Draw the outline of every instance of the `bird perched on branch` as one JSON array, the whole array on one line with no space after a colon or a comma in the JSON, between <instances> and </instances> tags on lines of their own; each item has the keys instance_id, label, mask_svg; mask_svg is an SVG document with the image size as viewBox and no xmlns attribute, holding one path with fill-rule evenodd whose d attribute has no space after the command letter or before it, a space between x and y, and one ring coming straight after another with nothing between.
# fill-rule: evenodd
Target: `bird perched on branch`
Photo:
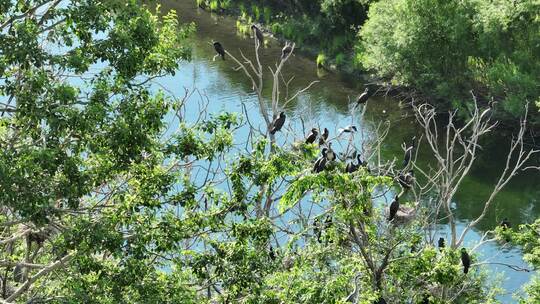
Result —
<instances>
[{"instance_id":1,"label":"bird perched on branch","mask_svg":"<svg viewBox=\"0 0 540 304\"><path fill-rule=\"evenodd\" d=\"M413 186L414 180L414 170L410 169L407 173L403 174L403 172L400 172L398 176L398 181L401 186L405 189L407 190L411 188Z\"/></svg>"},{"instance_id":2,"label":"bird perched on branch","mask_svg":"<svg viewBox=\"0 0 540 304\"><path fill-rule=\"evenodd\" d=\"M271 133L272 135L281 130L285 122L286 116L286 115L283 111L279 113L278 117L275 118L271 125L270 135Z\"/></svg>"},{"instance_id":3,"label":"bird perched on branch","mask_svg":"<svg viewBox=\"0 0 540 304\"><path fill-rule=\"evenodd\" d=\"M346 126L348 127L338 129L338 135L340 135L344 133L352 133L357 132L357 127L353 125Z\"/></svg>"},{"instance_id":4,"label":"bird perched on branch","mask_svg":"<svg viewBox=\"0 0 540 304\"><path fill-rule=\"evenodd\" d=\"M503 229L504 230L511 228L511 224L509 220L505 217L501 222L500 225Z\"/></svg>"},{"instance_id":5,"label":"bird perched on branch","mask_svg":"<svg viewBox=\"0 0 540 304\"><path fill-rule=\"evenodd\" d=\"M306 138L305 143L310 144L314 143L317 138L318 134L318 129L316 128L312 128L310 132Z\"/></svg>"},{"instance_id":6,"label":"bird perched on branch","mask_svg":"<svg viewBox=\"0 0 540 304\"><path fill-rule=\"evenodd\" d=\"M292 51L292 46L288 43L283 47L282 52L281 59L285 59Z\"/></svg>"},{"instance_id":7,"label":"bird perched on branch","mask_svg":"<svg viewBox=\"0 0 540 304\"><path fill-rule=\"evenodd\" d=\"M442 237L440 237L438 241L438 248L442 250L445 246L445 239Z\"/></svg>"},{"instance_id":8,"label":"bird perched on branch","mask_svg":"<svg viewBox=\"0 0 540 304\"><path fill-rule=\"evenodd\" d=\"M336 159L336 155L334 151L332 149L332 143L328 143L328 147L326 155L326 157L328 161L334 161Z\"/></svg>"},{"instance_id":9,"label":"bird perched on branch","mask_svg":"<svg viewBox=\"0 0 540 304\"><path fill-rule=\"evenodd\" d=\"M369 98L369 89L367 86L364 91L357 99L355 106L355 108L362 104L365 104Z\"/></svg>"},{"instance_id":10,"label":"bird perched on branch","mask_svg":"<svg viewBox=\"0 0 540 304\"><path fill-rule=\"evenodd\" d=\"M319 140L319 145L324 145L326 142L329 136L329 130L326 128L324 128L323 132L320 137Z\"/></svg>"},{"instance_id":11,"label":"bird perched on branch","mask_svg":"<svg viewBox=\"0 0 540 304\"><path fill-rule=\"evenodd\" d=\"M328 159L327 161L327 156L328 148L323 148L321 152L322 155L318 158L314 164L313 171L314 173L318 173L324 170L326 166Z\"/></svg>"},{"instance_id":12,"label":"bird perched on branch","mask_svg":"<svg viewBox=\"0 0 540 304\"><path fill-rule=\"evenodd\" d=\"M355 172L364 164L362 160L361 159L361 154L357 154L356 159L357 159L357 163L356 164L352 162L348 163L346 167L346 173L351 173Z\"/></svg>"},{"instance_id":13,"label":"bird perched on branch","mask_svg":"<svg viewBox=\"0 0 540 304\"><path fill-rule=\"evenodd\" d=\"M225 60L225 51L223 47L220 42L213 42L214 48L218 55L222 57L222 60ZM214 58L215 60L215 57Z\"/></svg>"},{"instance_id":14,"label":"bird perched on branch","mask_svg":"<svg viewBox=\"0 0 540 304\"><path fill-rule=\"evenodd\" d=\"M399 197L396 195L389 208L389 212L388 221L392 221L395 217L399 209L400 205L399 201Z\"/></svg>"},{"instance_id":15,"label":"bird perched on branch","mask_svg":"<svg viewBox=\"0 0 540 304\"><path fill-rule=\"evenodd\" d=\"M257 26L253 24L251 27L251 28L255 35L259 44L259 46L264 46L264 36L262 32Z\"/></svg>"},{"instance_id":16,"label":"bird perched on branch","mask_svg":"<svg viewBox=\"0 0 540 304\"><path fill-rule=\"evenodd\" d=\"M470 257L468 253L467 252L466 248L462 248L461 251L461 259L463 267L463 270L464 274L467 274L469 270L471 263Z\"/></svg>"}]
</instances>

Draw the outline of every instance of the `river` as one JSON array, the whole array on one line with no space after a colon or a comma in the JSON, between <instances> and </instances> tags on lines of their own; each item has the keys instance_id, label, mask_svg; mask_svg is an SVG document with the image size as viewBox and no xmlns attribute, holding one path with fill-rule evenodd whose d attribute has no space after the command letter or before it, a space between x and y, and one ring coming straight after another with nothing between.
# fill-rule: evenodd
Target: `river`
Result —
<instances>
[{"instance_id":1,"label":"river","mask_svg":"<svg viewBox=\"0 0 540 304\"><path fill-rule=\"evenodd\" d=\"M197 8L192 0L161 1L163 12L175 8L182 22L195 22L197 27L195 38L190 41L193 49L192 61L181 65L175 76L163 79L160 84L177 95L182 95L184 88L196 88L208 96L211 107L209 111L241 111L241 102L252 105L252 122L261 123L261 117L257 112L250 82L242 72L233 70L233 61L212 60L214 53L211 41L220 41L232 54L239 55L239 48L248 56L253 56L253 40L236 32L235 18L214 15ZM295 75L289 90L293 92L316 80L320 81L286 109L289 120L303 120L306 126L316 125L334 130L352 123L364 128L369 128L379 122L390 121L392 126L383 148L383 157L387 159L400 158L403 154L400 144L420 131L410 111L397 100L387 97L376 97L371 99L363 121L353 121L348 111L348 100L363 91L364 81L339 74L318 71L314 61L297 54L289 60L285 70L286 76ZM455 197L455 211L461 226L481 214L482 203L489 194L503 167L510 137L496 130L482 145L483 149L475 166ZM506 216L515 225L532 221L540 215L540 188L538 184L540 173L526 172L515 177L498 196L485 219L468 236L465 245L470 247L486 231L494 228ZM489 265L489 269L496 274L503 272L505 280L501 283L506 292L499 299L504 303L515 303L511 295L530 279L531 273L517 272L503 266ZM480 248L480 254L489 262L500 262L526 267L518 248L501 248L500 244L489 243ZM262 66L273 66L281 53L281 45L276 41L272 41L269 48L263 49L261 58ZM427 165L431 161L430 152L426 146L420 146L418 163ZM265 87L265 95L270 97L271 87ZM441 233L444 237L447 233L441 228Z\"/></svg>"}]
</instances>

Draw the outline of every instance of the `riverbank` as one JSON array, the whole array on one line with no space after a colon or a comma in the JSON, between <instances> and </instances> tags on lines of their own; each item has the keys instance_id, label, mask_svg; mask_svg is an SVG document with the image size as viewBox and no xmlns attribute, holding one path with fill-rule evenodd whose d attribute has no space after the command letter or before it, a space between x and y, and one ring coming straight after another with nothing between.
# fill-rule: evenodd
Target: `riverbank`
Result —
<instances>
[{"instance_id":1,"label":"riverbank","mask_svg":"<svg viewBox=\"0 0 540 304\"><path fill-rule=\"evenodd\" d=\"M294 4L271 0L263 5L256 1L241 1L197 0L198 5L207 10L232 16L237 19L237 31L250 36L250 24L258 24L265 33L283 43L287 40L297 43L297 51L314 61L323 69L359 79L363 82L389 89L410 100L414 92L415 100L423 100L437 106L442 113L452 108L466 114L472 107L472 91L482 108L495 101L494 118L500 121L501 129L514 130L525 111L525 105L529 105L528 122L533 130L532 135L537 138L540 133L539 93L540 79L534 73L536 61L529 65L525 59L537 56L526 52L535 42L520 36L517 30L510 32L516 39L521 38L523 46L502 46L493 34L480 29L483 24L476 24L473 15L481 16L494 7L480 6L465 9L456 5L449 5L449 10L454 10L449 23L464 24L465 28L454 38L444 24L434 24L430 17L423 21L424 15L437 14L431 8L419 5L409 10L387 4L366 4L357 8L360 13L350 14L352 3L335 3L331 1L312 1L308 4L298 0ZM418 23L407 25L403 34L400 27L388 28L388 24L397 24L407 16L417 14ZM478 40L461 47L462 41L470 36L482 36ZM483 41L489 38L494 44L494 50L484 50ZM442 31L444 38L431 41L422 38L436 36ZM392 11L403 14L399 18L393 15ZM367 14L372 5L374 12ZM501 25L496 24L495 29L500 30ZM400 42L400 36L407 39ZM333 6L324 6L329 2Z\"/></svg>"}]
</instances>

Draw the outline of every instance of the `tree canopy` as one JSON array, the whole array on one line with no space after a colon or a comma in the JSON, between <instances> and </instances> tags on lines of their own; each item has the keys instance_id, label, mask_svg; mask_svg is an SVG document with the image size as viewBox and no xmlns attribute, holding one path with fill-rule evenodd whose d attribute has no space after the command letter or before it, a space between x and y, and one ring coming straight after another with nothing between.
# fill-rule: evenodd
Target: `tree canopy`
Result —
<instances>
[{"instance_id":1,"label":"tree canopy","mask_svg":"<svg viewBox=\"0 0 540 304\"><path fill-rule=\"evenodd\" d=\"M399 181L399 174L415 167L414 155L404 168L395 165L396 160L383 160L378 152L387 131L384 125L374 126L374 134L362 136L352 129L321 143L308 144L302 136L287 133L295 121L271 135L272 119L302 91L285 95L281 72L294 49L280 59L267 79L257 57L242 62L227 51L227 62L251 79L266 126L252 126L248 113L207 113L208 100L202 91L186 91L184 96L175 96L150 84L157 77L174 74L191 57L187 38L193 33L193 25L180 24L174 12L163 14L135 1L0 1L0 259L0 303L383 303L494 303L497 289L492 289L472 247L465 250L472 263L470 272L464 274L462 253L463 237L477 222L471 222L460 236L454 231L445 248L436 248L432 227L445 215L455 225L450 206L458 184L445 184L445 180L463 179L475 158L475 142L494 127L482 110L475 106L471 122L463 127L447 126L447 153L432 170L441 170L425 184L413 180L405 187ZM416 111L434 154L444 154L437 149L432 107ZM530 154L513 154L523 148L523 133L518 134L509 153L510 170L520 170ZM388 221L387 199L390 192L400 202L394 219ZM342 147L344 161L335 157L326 159L332 143ZM516 173L504 171L493 195ZM262 96L262 82L271 80L273 96ZM313 172L314 161L325 158L321 172ZM354 173L344 170L352 160L358 165ZM466 159L465 166L452 163L455 159ZM448 166L460 168L454 176ZM426 198L433 193L436 203ZM239 130L249 134L241 138ZM484 204L488 209L491 197Z\"/></svg>"}]
</instances>

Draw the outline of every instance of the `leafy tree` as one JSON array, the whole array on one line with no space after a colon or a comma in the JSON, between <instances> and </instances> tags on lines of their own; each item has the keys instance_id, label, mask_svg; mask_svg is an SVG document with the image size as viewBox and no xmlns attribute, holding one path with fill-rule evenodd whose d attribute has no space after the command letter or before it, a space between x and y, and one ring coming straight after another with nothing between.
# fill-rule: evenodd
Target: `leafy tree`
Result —
<instances>
[{"instance_id":1,"label":"leafy tree","mask_svg":"<svg viewBox=\"0 0 540 304\"><path fill-rule=\"evenodd\" d=\"M514 121L524 113L524 104L538 101L540 79L537 72L540 52L537 33L540 29L540 24L537 17L540 6L536 1L496 1L478 0L456 1L424 0L420 1L402 0L376 2L370 7L369 18L360 31L361 42L357 48L358 60L367 68L399 85L412 87L429 96L433 103L439 104L446 101L446 106L466 110L472 106L468 100L468 92L472 90L483 99L496 101L495 108L497 116L507 121ZM539 115L536 110L532 113L533 123L538 124Z\"/></svg>"},{"instance_id":2,"label":"leafy tree","mask_svg":"<svg viewBox=\"0 0 540 304\"><path fill-rule=\"evenodd\" d=\"M0 171L0 277L2 302L99 303L342 303L348 300L358 303L372 303L383 297L390 303L430 301L434 303L491 303L495 295L474 263L468 275L462 272L459 250L460 242L455 235L445 250L434 249L431 228L439 218L428 213L425 188L414 182L406 192L395 179L403 169L394 167L394 161L381 160L378 151L386 131L385 125L374 126L375 134L360 136L352 132L330 140L347 155L359 151L367 163L352 173L345 173L345 162L330 160L320 174L312 171L314 161L329 144L305 144L302 136L291 143L283 139L292 122L276 134L268 134L278 113L313 84L291 95L283 91L283 71L290 54L279 60L271 72L272 97L263 96L264 69L258 61L257 47L254 61L240 61L226 50L229 59L251 80L264 120L264 127L251 125L248 114L218 113L207 114L208 101L202 93L188 92L182 97L169 95L150 86L154 78L176 71L181 60L190 58L185 41L193 26L179 25L174 12L159 18L135 1L73 1L61 6L60 0L20 3L2 2L0 45L1 76ZM484 113L476 109L470 137L460 143L475 143L491 126L484 123ZM394 222L387 219L384 193L400 191L401 209ZM458 159L475 159L474 154L460 157L458 148L448 153ZM251 135L241 139L237 133L240 128ZM515 147L521 148L523 133L519 134ZM466 133L452 128L447 134ZM359 142L360 138L372 138L367 142ZM451 202L452 193L443 197ZM473 263L478 259L471 250Z\"/></svg>"},{"instance_id":3,"label":"leafy tree","mask_svg":"<svg viewBox=\"0 0 540 304\"><path fill-rule=\"evenodd\" d=\"M513 230L500 227L497 229L498 235L502 240L511 242L522 246L522 249L524 253L524 259L528 262L537 270L540 265L540 219L538 219L531 224L520 225L517 230ZM528 297L520 299L520 303L536 303L540 301L540 276L535 275L528 286L524 287Z\"/></svg>"}]
</instances>

